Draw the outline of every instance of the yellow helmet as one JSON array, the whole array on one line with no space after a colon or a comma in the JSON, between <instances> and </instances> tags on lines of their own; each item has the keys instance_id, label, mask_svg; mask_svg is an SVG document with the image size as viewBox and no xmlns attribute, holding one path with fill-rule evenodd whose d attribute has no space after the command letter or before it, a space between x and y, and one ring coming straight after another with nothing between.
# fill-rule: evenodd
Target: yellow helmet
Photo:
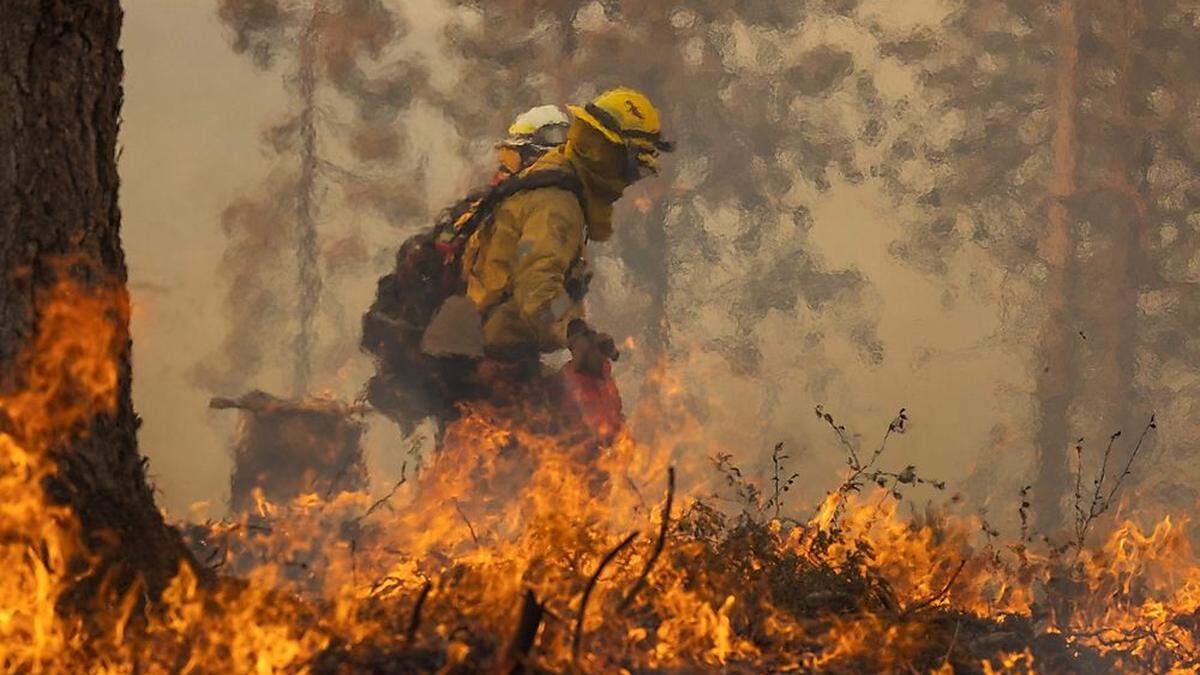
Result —
<instances>
[{"instance_id":1,"label":"yellow helmet","mask_svg":"<svg viewBox=\"0 0 1200 675\"><path fill-rule=\"evenodd\" d=\"M583 107L567 106L574 116L596 129L613 143L627 146L631 159L652 171L657 171L657 156L659 152L671 152L673 144L661 138L660 112L643 93L626 87L619 87L605 92Z\"/></svg>"}]
</instances>

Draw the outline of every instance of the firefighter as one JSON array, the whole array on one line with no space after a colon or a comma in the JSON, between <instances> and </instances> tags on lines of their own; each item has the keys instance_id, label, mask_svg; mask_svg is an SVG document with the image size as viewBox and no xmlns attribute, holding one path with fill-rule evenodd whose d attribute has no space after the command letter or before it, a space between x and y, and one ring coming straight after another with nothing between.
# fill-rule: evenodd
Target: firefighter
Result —
<instances>
[{"instance_id":1,"label":"firefighter","mask_svg":"<svg viewBox=\"0 0 1200 675\"><path fill-rule=\"evenodd\" d=\"M426 413L446 422L462 401L483 397L516 400L547 382L564 382L566 398L575 402L586 423L603 436L620 425L620 400L611 376L611 363L618 355L611 337L592 329L584 320L582 301L590 281L585 244L611 237L613 206L627 186L656 171L658 154L672 149L662 138L658 111L642 93L624 87L605 92L583 107L569 106L573 116L563 143L464 203L468 208L446 215L431 232L410 239L398 254L396 271L380 280L376 301L364 319L363 347L377 356L380 369L367 387L368 400L407 428ZM539 355L566 348L573 356L558 378L546 377ZM536 133L529 135L533 152L542 146ZM410 336L398 342L392 335Z\"/></svg>"},{"instance_id":2,"label":"firefighter","mask_svg":"<svg viewBox=\"0 0 1200 675\"><path fill-rule=\"evenodd\" d=\"M434 350L423 349L430 316L444 301L444 294L431 280L442 278L443 258L434 248L437 232L449 230L470 217L482 199L499 184L519 172L565 140L569 117L555 105L536 106L516 117L508 129L507 137L496 145L498 166L487 188L472 193L444 211L434 229L416 234L399 248L394 269L380 279L374 303L363 318L362 348L376 358L376 373L366 385L365 396L374 407L396 421L405 433L410 433L421 420L431 417L441 422L454 415L454 404L459 400L478 394L473 378L475 351L470 344L463 344L463 333L471 333L456 326L442 342L453 343Z\"/></svg>"},{"instance_id":3,"label":"firefighter","mask_svg":"<svg viewBox=\"0 0 1200 675\"><path fill-rule=\"evenodd\" d=\"M574 118L562 147L550 151L525 170L525 174L559 172L578 181L578 193L565 186L550 186L518 192L497 204L490 223L473 234L462 257L466 293L481 314L485 353L496 358L518 358L570 347L574 343L605 341L573 320L583 319L582 299L589 277L584 247L589 241L604 242L612 236L612 209L626 187L645 176L656 172L658 153L672 149L662 138L658 111L644 95L632 89L620 88L605 92L584 107L569 106ZM594 370L600 363L587 358L588 367Z\"/></svg>"},{"instance_id":4,"label":"firefighter","mask_svg":"<svg viewBox=\"0 0 1200 675\"><path fill-rule=\"evenodd\" d=\"M605 92L583 107L568 106L573 115L565 143L541 157L519 175L528 181L540 176L561 176L563 182L514 192L495 205L490 221L473 233L463 251L462 270L467 295L479 315L483 353L492 361L519 367L536 363L540 354L568 349L573 357L564 370L569 393L584 407L584 413L609 418L621 408L611 378L610 362L618 356L611 337L592 329L585 321L582 301L591 277L586 259L586 243L607 241L612 234L612 207L629 185L657 171L658 155L673 148L661 135L659 112L643 93L624 87Z\"/></svg>"}]
</instances>

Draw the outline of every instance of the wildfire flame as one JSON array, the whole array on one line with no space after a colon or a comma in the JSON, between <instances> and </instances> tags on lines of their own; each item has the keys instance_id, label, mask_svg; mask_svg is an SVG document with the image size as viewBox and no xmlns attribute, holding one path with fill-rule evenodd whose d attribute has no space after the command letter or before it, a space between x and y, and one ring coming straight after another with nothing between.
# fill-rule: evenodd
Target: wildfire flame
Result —
<instances>
[{"instance_id":1,"label":"wildfire flame","mask_svg":"<svg viewBox=\"0 0 1200 675\"><path fill-rule=\"evenodd\" d=\"M936 513L909 521L899 516L891 492L832 493L811 518L799 520L716 506L703 485L663 499L673 447L661 438L648 448L625 433L601 446L543 409L508 410L482 403L469 408L445 430L439 452L382 498L359 492L302 495L284 504L255 495L255 506L229 521L193 526L198 557L222 576L218 584L201 584L196 571L184 564L160 599L147 603L138 585L83 612L73 611L65 596L93 564L76 516L44 489L58 470L54 453L116 408L128 306L125 295L61 282L43 297L37 334L20 362L19 388L0 396L0 559L7 571L0 589L0 663L7 672L319 672L394 669L468 673L508 662L555 671L620 672L725 668L733 672L810 671L1042 672L1069 669L1054 660L1087 658L1094 668L1189 672L1196 666L1200 600L1200 569L1182 521L1166 519L1147 532L1128 522L1115 526L1099 547L1035 551L1024 542L1005 545L978 537L981 525L974 517ZM532 615L532 632L523 642L519 628Z\"/></svg>"},{"instance_id":2,"label":"wildfire flame","mask_svg":"<svg viewBox=\"0 0 1200 675\"><path fill-rule=\"evenodd\" d=\"M79 624L63 618L56 609L60 594L70 585L87 555L81 541L78 523L69 509L50 500L43 490L47 480L58 470L51 451L76 435L87 433L87 423L95 416L112 412L116 405L118 366L115 355L127 339L121 328L128 323L128 302L122 294L92 295L62 281L47 292L40 304L40 324L30 349L18 359L18 389L0 395L0 532L0 562L6 571L6 580L0 587L0 662L7 668L39 668L80 647L83 631Z\"/></svg>"}]
</instances>

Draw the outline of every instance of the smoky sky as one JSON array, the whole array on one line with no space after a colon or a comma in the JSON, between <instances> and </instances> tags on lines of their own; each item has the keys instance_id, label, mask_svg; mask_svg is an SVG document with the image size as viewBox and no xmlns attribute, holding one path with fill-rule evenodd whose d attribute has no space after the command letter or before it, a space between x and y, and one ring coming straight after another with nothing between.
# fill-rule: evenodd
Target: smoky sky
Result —
<instances>
[{"instance_id":1,"label":"smoky sky","mask_svg":"<svg viewBox=\"0 0 1200 675\"><path fill-rule=\"evenodd\" d=\"M492 145L514 115L533 105L582 101L618 83L642 88L659 104L677 152L665 157L663 175L631 188L617 210L617 235L591 251L598 271L588 309L597 325L630 342L617 374L633 405L654 365L666 360L718 445L729 447L757 472L776 440L786 439L812 479L797 489L796 503L819 496L841 460L810 410L820 402L868 440L906 406L912 430L891 453L946 480L995 475L971 484L979 503L1008 505L1031 471L1044 268L1037 256L1052 171L1048 143L1054 127L1046 70L1055 63L1054 33L1016 3L996 29L959 2L728 3L718 2L346 2L199 1L172 8L139 0L128 3L125 206L135 303L142 283L148 312L135 316L136 396L146 422L143 439L168 505L177 512L200 498L220 503L228 475L229 422L195 404L211 393L236 396L249 387L290 394L301 300L297 189L309 170L313 238L308 258L321 282L312 323L309 389L353 400L372 368L355 349L359 318L399 243L490 172ZM1138 95L1160 108L1166 132L1143 171L1158 221L1172 221L1175 233L1138 244L1173 283L1135 292L1137 308L1160 318L1136 330L1137 400L1186 414L1178 368L1191 354L1177 320L1190 315L1190 248L1187 101L1151 91ZM399 444L383 420L371 420L368 444L378 475L391 470L386 446ZM192 60L159 33L187 19L200 56ZM1083 332L1110 320L1079 295L1070 329ZM1078 209L1080 255L1101 249L1087 209ZM1101 437L1109 425L1075 409L1072 434ZM193 429L193 449L178 449L166 429ZM301 87L305 46L315 88L307 101ZM1164 11L1154 19L1181 37L1186 23ZM1166 73L1176 61L1166 48L1146 72ZM192 253L175 250L163 230L184 232ZM316 137L310 152L301 141L306 108ZM197 205L180 213L163 191ZM1082 148L1107 145L1108 140L1080 135ZM162 128L172 114L180 130ZM1087 66L1102 74L1103 57Z\"/></svg>"}]
</instances>

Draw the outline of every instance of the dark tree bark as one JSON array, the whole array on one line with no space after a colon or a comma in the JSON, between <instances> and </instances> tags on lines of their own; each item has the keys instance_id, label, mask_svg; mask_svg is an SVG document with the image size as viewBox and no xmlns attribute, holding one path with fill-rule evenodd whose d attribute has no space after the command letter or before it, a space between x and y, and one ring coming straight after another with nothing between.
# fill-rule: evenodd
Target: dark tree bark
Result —
<instances>
[{"instance_id":1,"label":"dark tree bark","mask_svg":"<svg viewBox=\"0 0 1200 675\"><path fill-rule=\"evenodd\" d=\"M11 391L23 385L17 358L33 339L39 320L38 300L47 288L66 275L82 286L108 289L124 302L126 271L119 235L118 182L116 152L124 64L118 46L122 16L118 0L5 0L0 5L0 321L0 390ZM99 556L100 566L79 589L86 593L105 575L122 587L140 575L154 594L163 587L187 554L176 532L166 525L155 503L136 444L137 419L130 397L130 347L127 312L114 312L110 318L122 340L116 359L119 375L115 412L98 416L54 454L61 469L47 492L71 506L81 522L86 546Z\"/></svg>"}]
</instances>

